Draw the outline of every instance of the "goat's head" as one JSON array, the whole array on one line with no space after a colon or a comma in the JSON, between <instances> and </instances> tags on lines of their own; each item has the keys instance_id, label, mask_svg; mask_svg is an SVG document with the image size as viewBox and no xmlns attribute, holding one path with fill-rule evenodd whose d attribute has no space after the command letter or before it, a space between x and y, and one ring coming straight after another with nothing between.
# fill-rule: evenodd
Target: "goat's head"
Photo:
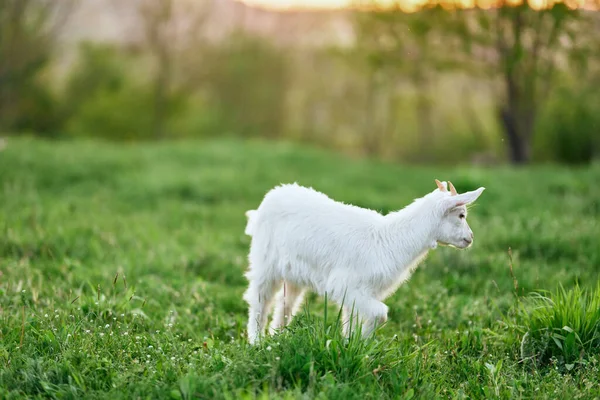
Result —
<instances>
[{"instance_id":1,"label":"goat's head","mask_svg":"<svg viewBox=\"0 0 600 400\"><path fill-rule=\"evenodd\" d=\"M436 216L440 219L435 233L437 242L443 245L449 245L461 249L468 248L472 244L474 236L467 222L467 206L475 202L485 189L483 186L476 190L459 194L451 182L443 183L436 179L437 188L433 193L436 203Z\"/></svg>"}]
</instances>

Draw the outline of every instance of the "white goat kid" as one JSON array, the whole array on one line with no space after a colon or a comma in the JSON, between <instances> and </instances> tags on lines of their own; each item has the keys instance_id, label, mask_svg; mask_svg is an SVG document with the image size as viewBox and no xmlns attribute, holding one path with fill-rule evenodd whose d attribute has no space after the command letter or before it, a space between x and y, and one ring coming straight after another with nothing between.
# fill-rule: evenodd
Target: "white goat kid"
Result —
<instances>
[{"instance_id":1,"label":"white goat kid","mask_svg":"<svg viewBox=\"0 0 600 400\"><path fill-rule=\"evenodd\" d=\"M300 304L305 290L309 289L343 306L343 321L345 335L349 333L350 310L355 310L358 320L352 313L352 321L362 324L362 337L370 335L377 325L387 320L388 307L382 302L406 280L429 251L439 244L465 249L473 243L473 234L466 220L467 206L478 198L485 188L458 194L452 184L435 180L438 188L399 211L383 215L375 211L337 202L317 191L294 184L278 186L267 193L257 210L251 210L246 213L248 220L245 233L252 237L249 258L249 270L246 274L250 284L243 297L249 304L248 338L250 343L255 343L263 333L271 305L275 302L274 316L270 327L273 332L289 323Z\"/></svg>"}]
</instances>

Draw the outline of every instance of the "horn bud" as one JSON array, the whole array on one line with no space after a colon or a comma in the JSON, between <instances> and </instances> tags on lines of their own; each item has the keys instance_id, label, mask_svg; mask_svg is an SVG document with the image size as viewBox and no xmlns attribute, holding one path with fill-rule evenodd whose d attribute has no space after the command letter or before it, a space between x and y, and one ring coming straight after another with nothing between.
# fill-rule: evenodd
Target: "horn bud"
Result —
<instances>
[{"instance_id":1,"label":"horn bud","mask_svg":"<svg viewBox=\"0 0 600 400\"><path fill-rule=\"evenodd\" d=\"M439 190L443 192L447 192L447 190L443 185L438 179L435 179L435 182Z\"/></svg>"},{"instance_id":2,"label":"horn bud","mask_svg":"<svg viewBox=\"0 0 600 400\"><path fill-rule=\"evenodd\" d=\"M448 183L450 188L450 192L452 196L458 195L458 194L453 184L449 181Z\"/></svg>"}]
</instances>

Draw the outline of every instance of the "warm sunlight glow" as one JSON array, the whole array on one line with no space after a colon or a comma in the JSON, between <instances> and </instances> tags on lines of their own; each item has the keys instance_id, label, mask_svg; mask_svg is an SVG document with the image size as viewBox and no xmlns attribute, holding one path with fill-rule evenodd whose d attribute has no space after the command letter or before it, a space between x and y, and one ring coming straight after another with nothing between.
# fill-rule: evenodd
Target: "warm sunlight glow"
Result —
<instances>
[{"instance_id":1,"label":"warm sunlight glow","mask_svg":"<svg viewBox=\"0 0 600 400\"><path fill-rule=\"evenodd\" d=\"M484 9L488 9L496 6L501 3L514 6L522 3L525 0L417 0L238 0L248 5L277 10L329 10L349 8L377 7L386 8L397 8L409 12L417 10L426 4L438 3L445 8L472 8L476 6ZM562 0L526 0L532 9L541 9L551 7ZM570 8L586 8L586 0L564 0L564 3Z\"/></svg>"}]
</instances>

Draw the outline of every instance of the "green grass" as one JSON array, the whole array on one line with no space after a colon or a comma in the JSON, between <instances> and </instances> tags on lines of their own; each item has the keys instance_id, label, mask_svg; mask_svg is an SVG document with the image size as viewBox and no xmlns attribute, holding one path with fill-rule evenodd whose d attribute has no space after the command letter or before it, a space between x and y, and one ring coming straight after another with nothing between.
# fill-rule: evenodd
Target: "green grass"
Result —
<instances>
[{"instance_id":1,"label":"green grass","mask_svg":"<svg viewBox=\"0 0 600 400\"><path fill-rule=\"evenodd\" d=\"M578 286L567 292L563 287L550 295L536 294L529 298L528 304L521 309L522 313L520 317L525 329L521 348L522 358L537 365L550 362L557 363L568 370L574 368L576 364L587 365L587 356L596 353L600 353L600 283L595 291L584 291Z\"/></svg>"},{"instance_id":2,"label":"green grass","mask_svg":"<svg viewBox=\"0 0 600 400\"><path fill-rule=\"evenodd\" d=\"M0 155L0 398L317 398L321 399L452 398L595 398L599 396L600 359L597 340L598 275L600 270L600 165L573 170L556 166L484 169L469 167L420 168L353 159L292 145L225 141L118 146L95 142L49 142L11 139ZM244 235L245 211L257 206L265 192L278 183L294 181L320 189L336 199L385 212L399 208L434 188L434 178L453 181L459 191L487 188L468 218L475 235L474 247L466 252L443 247L433 252L410 280L385 302L390 306L389 320L373 340L342 340L336 325L337 308L309 295L303 312L286 332L250 348L245 340L246 306L242 299L249 238ZM537 290L553 289L561 285L565 289L538 303L528 293ZM552 332L551 342L543 348L543 332ZM537 358L542 348L550 350Z\"/></svg>"}]
</instances>

